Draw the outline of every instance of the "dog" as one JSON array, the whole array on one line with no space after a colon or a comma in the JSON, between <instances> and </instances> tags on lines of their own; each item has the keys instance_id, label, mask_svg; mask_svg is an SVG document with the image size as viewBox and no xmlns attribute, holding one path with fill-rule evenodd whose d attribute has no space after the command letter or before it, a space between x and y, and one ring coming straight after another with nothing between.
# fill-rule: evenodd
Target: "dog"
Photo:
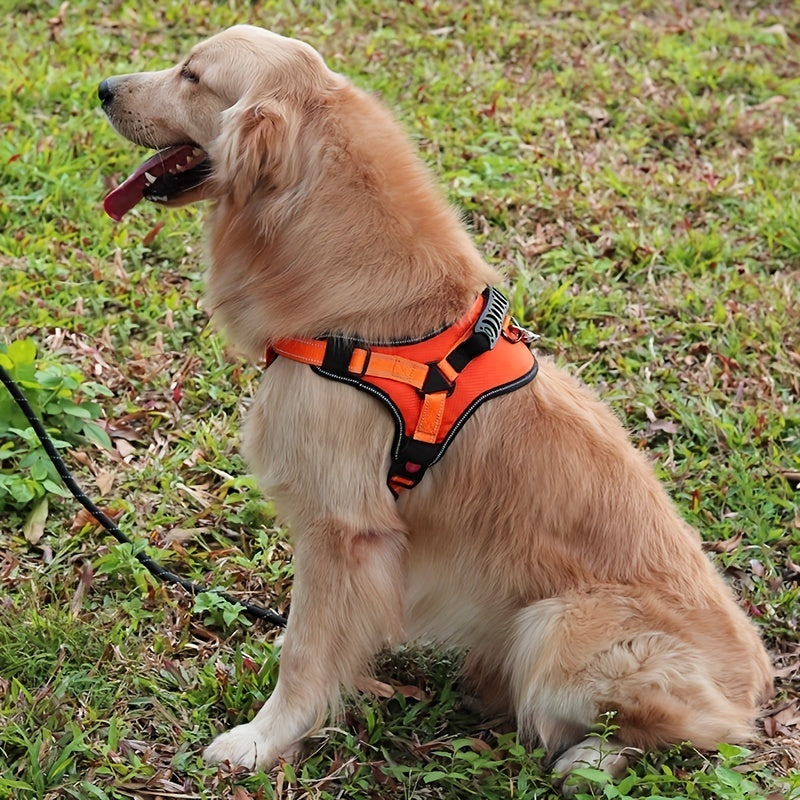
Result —
<instances>
[{"instance_id":1,"label":"dog","mask_svg":"<svg viewBox=\"0 0 800 800\"><path fill-rule=\"evenodd\" d=\"M398 425L385 398L361 385L362 376L336 379L280 344L290 342L364 343L365 359L388 343L423 343L463 320L500 276L482 260L457 214L445 201L401 129L383 104L329 68L310 45L252 26L235 26L200 43L180 63L167 69L107 78L97 92L115 130L133 143L158 151L105 200L106 211L117 220L143 198L169 207L209 199L207 296L209 309L234 345L255 363L272 357L244 426L244 456L293 536L296 575L276 688L254 719L218 736L204 751L205 761L258 769L270 767L322 724L382 648L406 641L434 642L463 649L465 678L489 711L510 715L524 740L546 748L553 771L562 777L586 763L618 777L639 752L687 740L704 749L752 738L759 705L772 691L771 664L757 632L703 552L699 536L677 513L644 456L633 447L616 416L584 386L544 356L537 359L538 373L478 405L413 489L386 482L397 460ZM611 711L615 730L606 742L591 734L598 720ZM509 340L507 318L499 339Z\"/></svg>"}]
</instances>

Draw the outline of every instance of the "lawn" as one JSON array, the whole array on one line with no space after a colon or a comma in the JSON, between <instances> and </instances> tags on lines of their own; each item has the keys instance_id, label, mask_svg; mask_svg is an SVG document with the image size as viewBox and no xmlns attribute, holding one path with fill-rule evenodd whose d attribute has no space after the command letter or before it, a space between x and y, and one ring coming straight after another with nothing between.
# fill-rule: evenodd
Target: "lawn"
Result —
<instances>
[{"instance_id":1,"label":"lawn","mask_svg":"<svg viewBox=\"0 0 800 800\"><path fill-rule=\"evenodd\" d=\"M189 578L286 612L291 600L291 548L238 454L240 420L260 373L228 351L202 311L202 207L167 212L142 204L117 225L102 213L102 196L142 159L114 133L99 110L95 87L106 75L167 66L199 39L235 22L252 22L311 42L336 69L390 103L463 216L482 252L505 276L515 314L542 336L538 346L581 376L617 411L759 626L775 660L777 695L759 722L760 742L704 754L687 745L644 757L616 787L589 773L581 798L800 798L800 25L800 7L791 1L690 3L490 0L275 2L152 0L0 2L6 54L0 61L0 164L0 360L23 382L78 479L142 550ZM382 658L377 675L391 697L361 695L310 744L302 761L248 778L204 767L198 754L216 731L251 717L277 679L276 630L247 620L238 607L157 585L134 561L131 550L100 532L62 489L6 393L0 392L0 798L557 798L540 751L526 752L501 721L477 717L458 683L458 654L415 649Z\"/></svg>"}]
</instances>

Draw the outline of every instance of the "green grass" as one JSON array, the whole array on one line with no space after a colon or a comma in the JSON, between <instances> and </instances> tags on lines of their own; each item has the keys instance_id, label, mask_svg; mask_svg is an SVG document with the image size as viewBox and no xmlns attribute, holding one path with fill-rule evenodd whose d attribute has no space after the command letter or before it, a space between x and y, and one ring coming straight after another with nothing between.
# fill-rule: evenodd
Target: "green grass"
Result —
<instances>
[{"instance_id":1,"label":"green grass","mask_svg":"<svg viewBox=\"0 0 800 800\"><path fill-rule=\"evenodd\" d=\"M113 132L98 109L95 86L106 75L167 65L199 38L236 22L254 22L310 41L337 68L390 103L470 225L481 251L508 276L515 313L543 336L541 346L599 390L650 456L686 518L700 530L775 654L780 679L762 743L705 755L686 747L645 757L616 788L589 774L582 797L799 798L800 536L797 485L800 468L800 64L800 10L793 2L695 4L559 2L236 2L6 2L0 4L6 47L0 66L0 344L33 339L40 366L70 377L67 420L77 432L76 405L99 402L116 448L110 452L73 438L67 458L87 490L164 563L198 581L212 582L284 611L290 602L291 559L283 534L237 453L242 399L252 393L259 371L231 357L202 312L201 208L169 212L142 205L116 226L101 211L102 196L140 157ZM35 498L0 496L0 798L206 797L211 798L545 798L557 796L539 752L526 753L511 733L472 714L457 682L457 654L404 651L382 662L378 675L399 689L392 699L358 698L310 747L304 760L266 775L238 778L203 767L198 752L217 729L247 719L268 695L278 673L273 630L225 624L237 612L210 606L193 616L190 600L151 582L122 548L85 524L73 503L55 495L22 464L25 447L0 419L0 478L28 483ZM42 492L50 499L40 539L24 525Z\"/></svg>"}]
</instances>

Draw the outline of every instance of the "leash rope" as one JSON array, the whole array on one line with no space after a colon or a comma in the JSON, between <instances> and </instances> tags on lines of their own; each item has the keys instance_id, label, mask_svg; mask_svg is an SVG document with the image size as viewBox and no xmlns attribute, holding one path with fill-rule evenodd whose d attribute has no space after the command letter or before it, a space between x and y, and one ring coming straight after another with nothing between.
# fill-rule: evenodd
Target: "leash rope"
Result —
<instances>
[{"instance_id":1,"label":"leash rope","mask_svg":"<svg viewBox=\"0 0 800 800\"><path fill-rule=\"evenodd\" d=\"M0 364L0 380L5 386L27 419L62 480L73 496L95 519L103 528L121 544L133 545L133 543L106 514L91 501L70 473L52 441L21 390L4 368ZM154 577L163 582L178 585L194 596L204 593L213 593L231 603L241 605L245 614L253 618L263 620L278 627L286 627L287 619L273 611L238 599L219 589L204 587L168 570L145 553L135 552L134 556Z\"/></svg>"}]
</instances>

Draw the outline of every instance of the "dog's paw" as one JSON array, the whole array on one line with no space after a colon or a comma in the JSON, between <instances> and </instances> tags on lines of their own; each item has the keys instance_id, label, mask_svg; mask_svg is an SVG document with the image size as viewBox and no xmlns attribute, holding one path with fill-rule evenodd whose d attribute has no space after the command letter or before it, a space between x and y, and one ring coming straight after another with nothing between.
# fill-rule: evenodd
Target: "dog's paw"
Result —
<instances>
[{"instance_id":1,"label":"dog's paw","mask_svg":"<svg viewBox=\"0 0 800 800\"><path fill-rule=\"evenodd\" d=\"M553 772L560 779L567 782L562 784L561 792L564 797L573 797L580 787L580 781L575 779L566 781L575 769L588 767L606 772L610 777L616 779L621 777L631 762L643 753L637 748L623 746L612 741L605 741L598 737L589 737L565 751L553 765Z\"/></svg>"},{"instance_id":2,"label":"dog's paw","mask_svg":"<svg viewBox=\"0 0 800 800\"><path fill-rule=\"evenodd\" d=\"M247 723L236 727L216 737L203 752L203 758L209 764L219 764L225 762L232 766L241 767L253 772L270 767L278 761L279 754L265 738L258 727L252 723Z\"/></svg>"}]
</instances>

